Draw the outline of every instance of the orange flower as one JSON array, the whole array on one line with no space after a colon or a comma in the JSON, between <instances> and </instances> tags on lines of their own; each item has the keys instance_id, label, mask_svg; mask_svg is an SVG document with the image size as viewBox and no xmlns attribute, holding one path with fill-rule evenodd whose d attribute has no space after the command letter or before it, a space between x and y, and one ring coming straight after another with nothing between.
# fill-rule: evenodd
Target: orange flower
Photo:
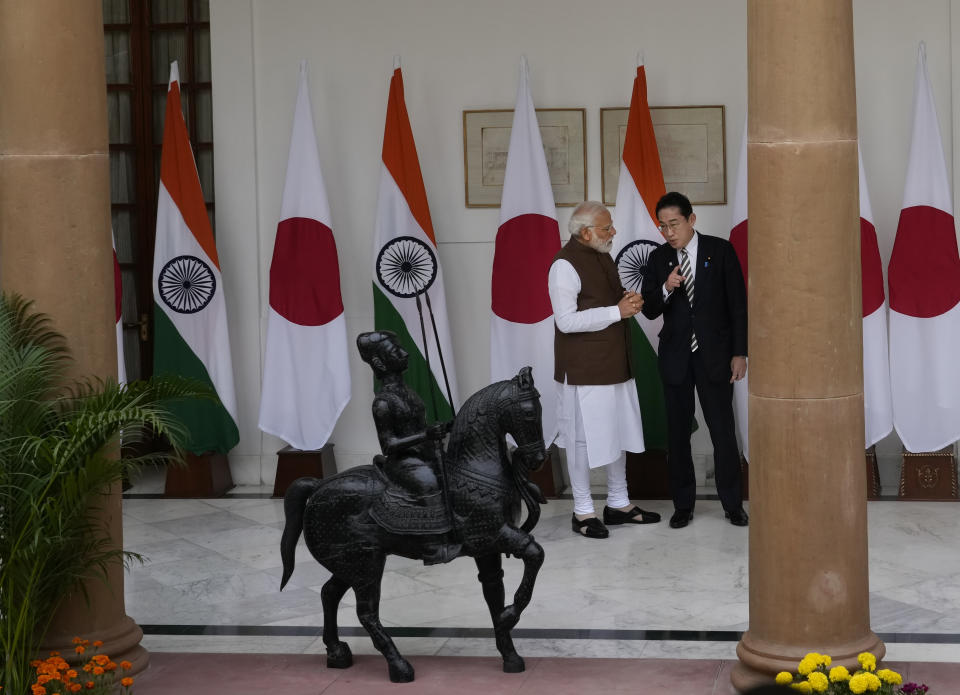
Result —
<instances>
[{"instance_id":1,"label":"orange flower","mask_svg":"<svg viewBox=\"0 0 960 695\"><path fill-rule=\"evenodd\" d=\"M74 683L69 686L70 691L74 693L79 692L82 688L82 686L78 683Z\"/></svg>"},{"instance_id":2,"label":"orange flower","mask_svg":"<svg viewBox=\"0 0 960 695\"><path fill-rule=\"evenodd\" d=\"M93 646L95 647L99 647L103 645L103 641L101 640L97 640L93 642Z\"/></svg>"},{"instance_id":3,"label":"orange flower","mask_svg":"<svg viewBox=\"0 0 960 695\"><path fill-rule=\"evenodd\" d=\"M105 672L103 667L99 666L95 666L93 669L93 674L96 675L101 675Z\"/></svg>"},{"instance_id":4,"label":"orange flower","mask_svg":"<svg viewBox=\"0 0 960 695\"><path fill-rule=\"evenodd\" d=\"M43 674L38 676L37 680L37 684L44 685L52 679L51 675Z\"/></svg>"},{"instance_id":5,"label":"orange flower","mask_svg":"<svg viewBox=\"0 0 960 695\"><path fill-rule=\"evenodd\" d=\"M72 669L71 669L66 672L67 677L71 679L76 678L78 674L76 670Z\"/></svg>"},{"instance_id":6,"label":"orange flower","mask_svg":"<svg viewBox=\"0 0 960 695\"><path fill-rule=\"evenodd\" d=\"M91 661L101 666L106 665L109 661L109 657L104 654L97 654L92 657Z\"/></svg>"},{"instance_id":7,"label":"orange flower","mask_svg":"<svg viewBox=\"0 0 960 695\"><path fill-rule=\"evenodd\" d=\"M85 652L85 647L79 645L75 647L75 652L78 654L84 654Z\"/></svg>"},{"instance_id":8,"label":"orange flower","mask_svg":"<svg viewBox=\"0 0 960 695\"><path fill-rule=\"evenodd\" d=\"M51 657L57 657L61 656L60 652L56 651L49 652Z\"/></svg>"},{"instance_id":9,"label":"orange flower","mask_svg":"<svg viewBox=\"0 0 960 695\"><path fill-rule=\"evenodd\" d=\"M30 666L34 668L36 668L42 664L43 662L39 660L35 659L30 662Z\"/></svg>"},{"instance_id":10,"label":"orange flower","mask_svg":"<svg viewBox=\"0 0 960 695\"><path fill-rule=\"evenodd\" d=\"M82 667L85 672L89 673L92 669L92 662L89 662Z\"/></svg>"},{"instance_id":11,"label":"orange flower","mask_svg":"<svg viewBox=\"0 0 960 695\"><path fill-rule=\"evenodd\" d=\"M94 689L95 685L94 681L87 681L85 685L86 688L91 690Z\"/></svg>"},{"instance_id":12,"label":"orange flower","mask_svg":"<svg viewBox=\"0 0 960 695\"><path fill-rule=\"evenodd\" d=\"M125 677L121 679L121 685L125 687L129 687L133 685L134 679L130 677Z\"/></svg>"},{"instance_id":13,"label":"orange flower","mask_svg":"<svg viewBox=\"0 0 960 695\"><path fill-rule=\"evenodd\" d=\"M120 667L124 670L128 670L132 668L132 663L126 660L122 661L121 660Z\"/></svg>"},{"instance_id":14,"label":"orange flower","mask_svg":"<svg viewBox=\"0 0 960 695\"><path fill-rule=\"evenodd\" d=\"M33 695L46 695L46 689L41 685L34 685L30 687L32 688Z\"/></svg>"},{"instance_id":15,"label":"orange flower","mask_svg":"<svg viewBox=\"0 0 960 695\"><path fill-rule=\"evenodd\" d=\"M82 640L80 637L76 636L72 639L72 643L75 644L81 644Z\"/></svg>"}]
</instances>

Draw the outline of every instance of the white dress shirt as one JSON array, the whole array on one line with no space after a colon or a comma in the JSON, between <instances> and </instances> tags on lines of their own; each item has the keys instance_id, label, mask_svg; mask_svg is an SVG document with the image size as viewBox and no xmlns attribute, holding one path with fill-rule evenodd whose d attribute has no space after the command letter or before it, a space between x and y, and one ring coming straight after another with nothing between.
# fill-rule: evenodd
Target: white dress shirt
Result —
<instances>
[{"instance_id":1,"label":"white dress shirt","mask_svg":"<svg viewBox=\"0 0 960 695\"><path fill-rule=\"evenodd\" d=\"M695 231L691 239L685 248L688 255L690 267L690 272L689 276L695 284L696 266L698 247L698 241L699 233ZM664 298L667 299L672 293L672 291L667 291L665 285L662 289ZM676 252L677 256L678 265L681 265L681 256L679 248Z\"/></svg>"},{"instance_id":2,"label":"white dress shirt","mask_svg":"<svg viewBox=\"0 0 960 695\"><path fill-rule=\"evenodd\" d=\"M590 469L606 465L618 459L623 451L641 452L645 451L641 416L635 383L632 378L622 383L607 385L572 385L565 383L558 389L558 420L559 428L558 445L566 449L568 457L574 455L576 435L575 406L578 400L582 417ZM599 331L621 320L619 307L615 305L577 311L577 297L581 288L580 278L573 266L567 260L559 259L551 265L548 277L548 288L556 325L561 332L572 333Z\"/></svg>"}]
</instances>

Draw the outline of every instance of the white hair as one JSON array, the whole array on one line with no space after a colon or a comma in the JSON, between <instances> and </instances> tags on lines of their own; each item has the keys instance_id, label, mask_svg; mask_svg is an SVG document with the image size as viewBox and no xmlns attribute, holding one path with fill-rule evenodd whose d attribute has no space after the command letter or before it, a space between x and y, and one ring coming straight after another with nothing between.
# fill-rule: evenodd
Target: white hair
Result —
<instances>
[{"instance_id":1,"label":"white hair","mask_svg":"<svg viewBox=\"0 0 960 695\"><path fill-rule=\"evenodd\" d=\"M597 216L602 212L607 212L606 207L600 202L588 200L581 203L576 207L569 221L568 226L569 233L573 236L579 238L582 230L587 227L592 225Z\"/></svg>"}]
</instances>

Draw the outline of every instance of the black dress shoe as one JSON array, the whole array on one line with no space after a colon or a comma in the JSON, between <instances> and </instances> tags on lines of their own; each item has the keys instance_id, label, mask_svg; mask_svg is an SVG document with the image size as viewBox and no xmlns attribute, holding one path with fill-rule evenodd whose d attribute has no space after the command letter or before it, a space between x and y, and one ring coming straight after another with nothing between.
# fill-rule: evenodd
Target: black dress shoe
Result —
<instances>
[{"instance_id":1,"label":"black dress shoe","mask_svg":"<svg viewBox=\"0 0 960 695\"><path fill-rule=\"evenodd\" d=\"M625 512L605 506L603 512L603 522L607 525L617 525L631 523L638 524L658 523L661 519L660 513L645 511L634 505L631 511Z\"/></svg>"},{"instance_id":2,"label":"black dress shoe","mask_svg":"<svg viewBox=\"0 0 960 695\"><path fill-rule=\"evenodd\" d=\"M671 528L678 529L687 526L693 517L693 510L676 510L671 517L669 524Z\"/></svg>"},{"instance_id":3,"label":"black dress shoe","mask_svg":"<svg viewBox=\"0 0 960 695\"><path fill-rule=\"evenodd\" d=\"M591 538L603 539L609 537L609 531L599 519L595 517L588 518L582 521L577 519L576 515L572 515L572 528L575 533Z\"/></svg>"},{"instance_id":4,"label":"black dress shoe","mask_svg":"<svg viewBox=\"0 0 960 695\"><path fill-rule=\"evenodd\" d=\"M742 507L732 512L729 511L725 512L725 517L729 520L732 525L741 527L748 526L749 522L749 517Z\"/></svg>"}]
</instances>

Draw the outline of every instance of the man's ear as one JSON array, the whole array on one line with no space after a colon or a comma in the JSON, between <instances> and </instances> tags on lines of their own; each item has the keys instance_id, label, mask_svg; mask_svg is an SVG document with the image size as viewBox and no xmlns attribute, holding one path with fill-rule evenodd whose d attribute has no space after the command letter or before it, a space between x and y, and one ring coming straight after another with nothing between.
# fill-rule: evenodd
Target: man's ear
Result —
<instances>
[{"instance_id":1,"label":"man's ear","mask_svg":"<svg viewBox=\"0 0 960 695\"><path fill-rule=\"evenodd\" d=\"M374 356L370 361L371 367L376 371L383 372L385 371L383 362L382 358L378 356Z\"/></svg>"},{"instance_id":2,"label":"man's ear","mask_svg":"<svg viewBox=\"0 0 960 695\"><path fill-rule=\"evenodd\" d=\"M696 223L696 215L695 213L691 213L689 220L690 224L692 225Z\"/></svg>"}]
</instances>

